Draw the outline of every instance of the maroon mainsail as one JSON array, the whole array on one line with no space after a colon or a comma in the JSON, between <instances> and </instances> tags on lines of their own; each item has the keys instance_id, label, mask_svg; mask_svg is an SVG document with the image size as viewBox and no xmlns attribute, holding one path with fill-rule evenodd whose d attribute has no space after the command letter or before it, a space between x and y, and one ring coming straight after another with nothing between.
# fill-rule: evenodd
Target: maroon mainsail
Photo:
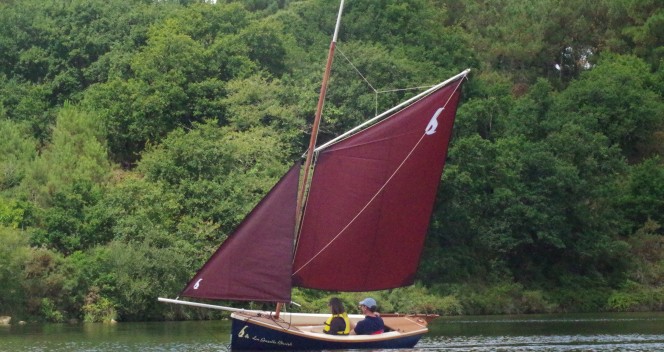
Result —
<instances>
[{"instance_id":1,"label":"maroon mainsail","mask_svg":"<svg viewBox=\"0 0 664 352\"><path fill-rule=\"evenodd\" d=\"M295 286L340 291L370 291L405 286L413 283L445 160L459 97L460 78L373 126L319 152L295 255L293 282Z\"/></svg>"},{"instance_id":2,"label":"maroon mainsail","mask_svg":"<svg viewBox=\"0 0 664 352\"><path fill-rule=\"evenodd\" d=\"M228 300L289 302L291 286L338 291L370 291L411 285L414 280L446 156L460 94L460 87L469 71L464 72L417 96L375 124L318 150L308 197L305 202L299 237L295 232L299 164L293 167L248 216L188 284L180 295L191 297Z\"/></svg>"}]
</instances>

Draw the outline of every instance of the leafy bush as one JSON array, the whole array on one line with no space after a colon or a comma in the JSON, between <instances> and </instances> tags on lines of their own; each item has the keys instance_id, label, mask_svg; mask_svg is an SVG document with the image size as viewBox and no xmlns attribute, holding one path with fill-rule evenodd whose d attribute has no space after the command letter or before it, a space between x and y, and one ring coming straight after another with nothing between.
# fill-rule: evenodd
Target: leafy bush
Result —
<instances>
[{"instance_id":1,"label":"leafy bush","mask_svg":"<svg viewBox=\"0 0 664 352\"><path fill-rule=\"evenodd\" d=\"M608 300L607 305L608 310L615 311L623 312L628 311L632 311L639 303L640 298L638 293L615 292L611 294Z\"/></svg>"},{"instance_id":2,"label":"leafy bush","mask_svg":"<svg viewBox=\"0 0 664 352\"><path fill-rule=\"evenodd\" d=\"M664 288L658 287L652 287L632 282L628 282L619 290L613 291L609 297L606 304L606 309L610 311L626 312L643 311L661 311L664 307Z\"/></svg>"},{"instance_id":3,"label":"leafy bush","mask_svg":"<svg viewBox=\"0 0 664 352\"><path fill-rule=\"evenodd\" d=\"M86 298L86 302L82 309L84 313L84 322L103 322L107 323L117 320L117 312L113 303L107 298L99 295L99 288L93 287Z\"/></svg>"},{"instance_id":4,"label":"leafy bush","mask_svg":"<svg viewBox=\"0 0 664 352\"><path fill-rule=\"evenodd\" d=\"M548 301L545 296L544 292L537 290L527 290L522 293L520 304L521 304L521 309L523 313L548 313L552 312L556 310L556 305Z\"/></svg>"},{"instance_id":5,"label":"leafy bush","mask_svg":"<svg viewBox=\"0 0 664 352\"><path fill-rule=\"evenodd\" d=\"M463 314L463 308L460 302L456 297L451 295L445 296L440 296L433 294L427 289L419 284L414 286L392 290L387 297L387 301L393 306L395 312L408 313L436 314L447 315L459 315Z\"/></svg>"},{"instance_id":6,"label":"leafy bush","mask_svg":"<svg viewBox=\"0 0 664 352\"><path fill-rule=\"evenodd\" d=\"M590 286L586 287L570 287L554 289L551 293L552 300L559 306L558 310L565 312L598 312L605 311L608 298L611 294L607 287L595 287Z\"/></svg>"},{"instance_id":7,"label":"leafy bush","mask_svg":"<svg viewBox=\"0 0 664 352\"><path fill-rule=\"evenodd\" d=\"M42 298L40 306L40 313L47 321L56 323L60 323L64 321L64 314L60 311L58 309L53 301L49 298Z\"/></svg>"},{"instance_id":8,"label":"leafy bush","mask_svg":"<svg viewBox=\"0 0 664 352\"><path fill-rule=\"evenodd\" d=\"M501 283L495 285L481 288L469 286L462 286L456 289L457 292L463 292L463 294L458 294L461 299L465 314L472 314L476 315L487 314L513 314L536 313L547 313L557 310L556 304L550 301L542 291L536 290L525 290L522 285L511 283Z\"/></svg>"},{"instance_id":9,"label":"leafy bush","mask_svg":"<svg viewBox=\"0 0 664 352\"><path fill-rule=\"evenodd\" d=\"M182 289L189 277L193 265L192 261L194 257L190 247L185 243L176 241L170 245L151 243L149 239L144 243L134 242L126 243L119 241L115 241L99 250L99 271L96 284L99 288L100 299L91 299L89 309L92 318L99 318L99 313L109 318L116 310L118 319L125 321L156 320L165 320L171 313L168 306L157 301L157 297L169 296Z\"/></svg>"}]
</instances>

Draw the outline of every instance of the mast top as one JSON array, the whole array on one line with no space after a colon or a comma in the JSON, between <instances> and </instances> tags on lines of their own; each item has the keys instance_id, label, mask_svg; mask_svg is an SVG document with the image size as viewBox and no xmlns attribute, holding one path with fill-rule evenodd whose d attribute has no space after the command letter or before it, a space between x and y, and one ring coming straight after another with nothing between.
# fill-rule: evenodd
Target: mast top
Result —
<instances>
[{"instance_id":1,"label":"mast top","mask_svg":"<svg viewBox=\"0 0 664 352\"><path fill-rule=\"evenodd\" d=\"M333 37L332 42L336 43L340 26L341 17L343 9L344 4L344 0L341 0L341 1L338 13L335 29Z\"/></svg>"}]
</instances>

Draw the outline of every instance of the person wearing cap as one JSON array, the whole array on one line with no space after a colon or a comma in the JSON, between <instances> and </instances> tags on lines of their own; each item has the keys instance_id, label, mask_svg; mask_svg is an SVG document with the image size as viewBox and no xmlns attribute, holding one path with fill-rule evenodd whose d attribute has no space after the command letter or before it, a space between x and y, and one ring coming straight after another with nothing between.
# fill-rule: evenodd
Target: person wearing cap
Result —
<instances>
[{"instance_id":1,"label":"person wearing cap","mask_svg":"<svg viewBox=\"0 0 664 352\"><path fill-rule=\"evenodd\" d=\"M330 299L328 305L332 313L331 317L326 320L324 324L324 328L323 332L327 334L338 335L348 335L350 332L350 322L342 302L339 298L334 297Z\"/></svg>"},{"instance_id":2,"label":"person wearing cap","mask_svg":"<svg viewBox=\"0 0 664 352\"><path fill-rule=\"evenodd\" d=\"M377 309L377 304L374 299L369 297L359 302L359 307L362 312L366 317L353 326L352 327L356 335L366 335L379 334L384 332L384 323L382 319L376 311Z\"/></svg>"}]
</instances>

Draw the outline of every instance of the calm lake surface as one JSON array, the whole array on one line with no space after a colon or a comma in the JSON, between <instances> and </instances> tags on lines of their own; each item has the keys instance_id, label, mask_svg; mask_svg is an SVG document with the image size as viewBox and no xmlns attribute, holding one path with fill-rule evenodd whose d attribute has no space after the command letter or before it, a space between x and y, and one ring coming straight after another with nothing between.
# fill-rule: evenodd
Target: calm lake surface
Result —
<instances>
[{"instance_id":1,"label":"calm lake surface","mask_svg":"<svg viewBox=\"0 0 664 352\"><path fill-rule=\"evenodd\" d=\"M627 314L541 315L471 317L442 317L430 324L431 332L419 342L415 349L402 351L618 351L664 351L664 313L631 313ZM116 324L37 324L0 326L0 351L146 351L227 351L230 340L230 321L208 321L199 322L120 323Z\"/></svg>"}]
</instances>

